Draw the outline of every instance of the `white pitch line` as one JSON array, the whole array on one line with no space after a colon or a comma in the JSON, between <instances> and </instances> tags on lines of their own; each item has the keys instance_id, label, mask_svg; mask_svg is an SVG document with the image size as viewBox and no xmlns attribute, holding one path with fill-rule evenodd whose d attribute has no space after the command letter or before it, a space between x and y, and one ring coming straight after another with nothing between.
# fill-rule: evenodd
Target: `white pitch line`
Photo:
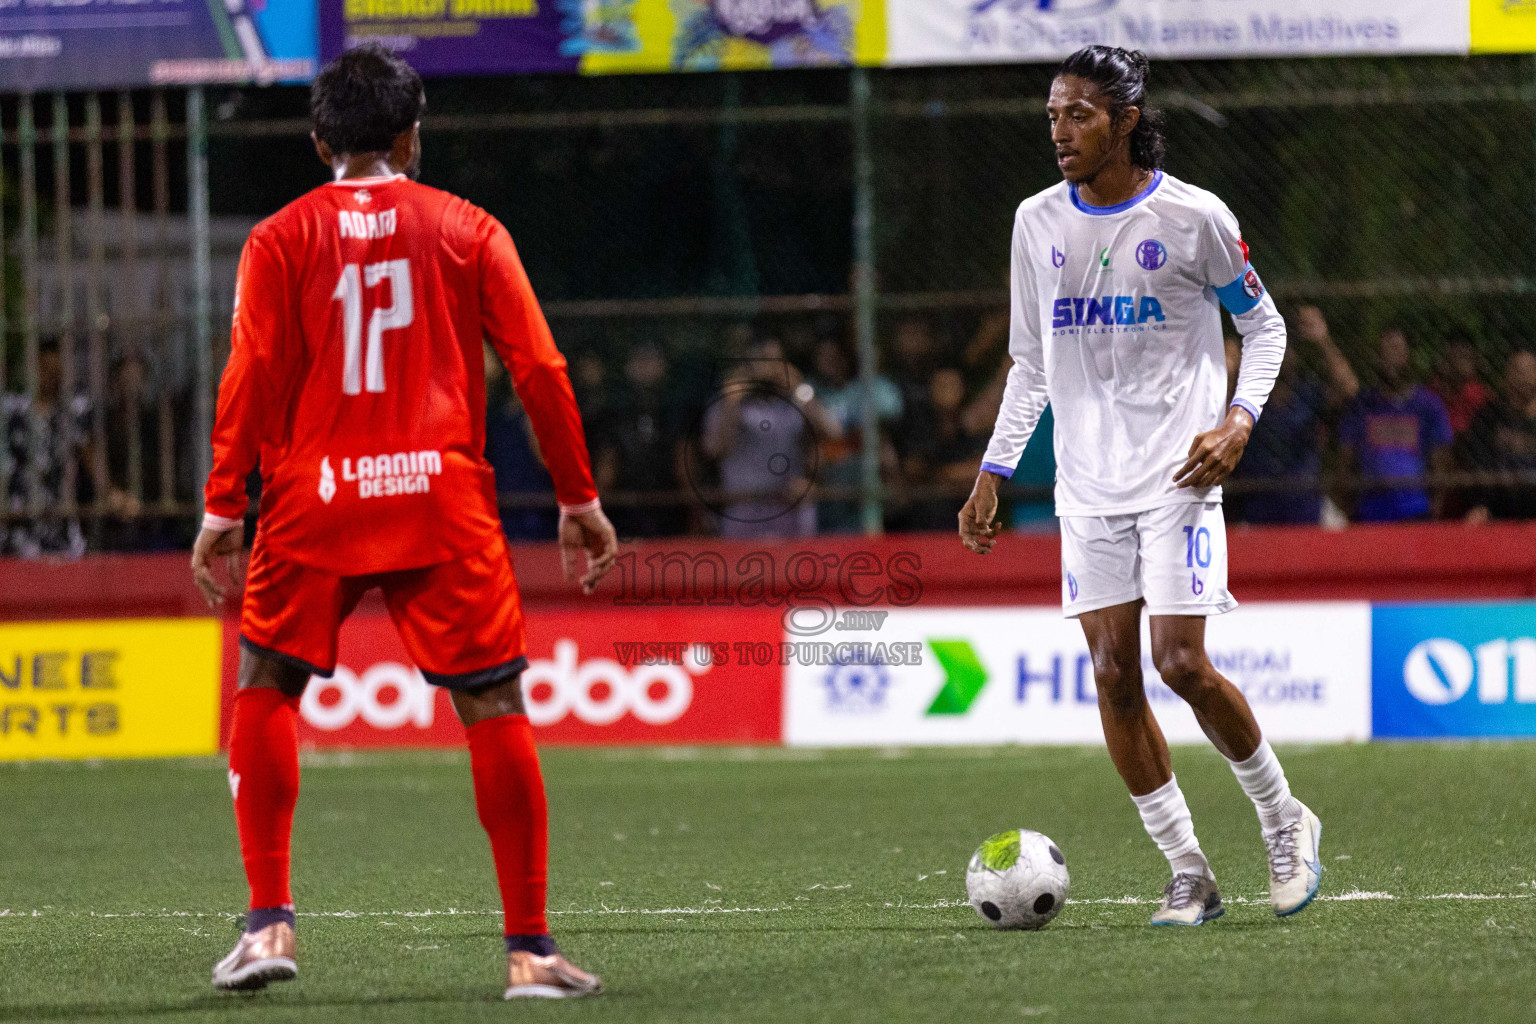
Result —
<instances>
[{"instance_id":1,"label":"white pitch line","mask_svg":"<svg viewBox=\"0 0 1536 1024\"><path fill-rule=\"evenodd\" d=\"M767 914L809 909L792 905L760 907L726 907L722 906L647 908L611 907L601 905L594 908L548 910L550 916L697 916L731 914ZM232 921L241 915L231 912L174 910L110 912L91 911L69 911L53 908L23 910L0 907L0 918L33 918L63 916L119 919L217 918ZM1390 901L1487 901L1536 899L1536 893L1449 893L1405 897L1379 891L1352 890L1338 894L1322 894L1317 897L1318 902ZM353 919L379 917L421 918L444 916L495 916L504 913L499 909L448 909L363 911L346 910L297 912L296 917ZM942 899L927 903L885 902L883 907L899 910L931 910L956 909L970 906L965 899ZM1068 899L1070 905L1156 905L1159 900L1128 895L1114 898ZM1268 896L1233 896L1223 901L1233 905L1267 904Z\"/></svg>"}]
</instances>

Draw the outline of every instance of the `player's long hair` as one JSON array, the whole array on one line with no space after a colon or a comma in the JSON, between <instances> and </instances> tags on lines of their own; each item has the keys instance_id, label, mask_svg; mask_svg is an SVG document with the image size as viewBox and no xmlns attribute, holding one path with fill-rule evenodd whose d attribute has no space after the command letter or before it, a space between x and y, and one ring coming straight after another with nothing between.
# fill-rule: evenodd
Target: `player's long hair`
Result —
<instances>
[{"instance_id":1,"label":"player's long hair","mask_svg":"<svg viewBox=\"0 0 1536 1024\"><path fill-rule=\"evenodd\" d=\"M1117 121L1130 106L1140 109L1140 119L1129 138L1131 163L1148 170L1162 168L1166 150L1163 131L1164 121L1162 113L1150 107L1147 101L1147 86L1151 72L1150 60L1142 51L1102 45L1092 45L1079 50L1066 59L1058 69L1057 75L1073 75L1093 82L1111 102L1111 114Z\"/></svg>"},{"instance_id":2,"label":"player's long hair","mask_svg":"<svg viewBox=\"0 0 1536 1024\"><path fill-rule=\"evenodd\" d=\"M311 88L311 110L316 136L338 154L357 154L388 151L401 133L408 131L421 119L426 100L422 81L416 70L383 45L375 42L345 51L322 69Z\"/></svg>"}]
</instances>

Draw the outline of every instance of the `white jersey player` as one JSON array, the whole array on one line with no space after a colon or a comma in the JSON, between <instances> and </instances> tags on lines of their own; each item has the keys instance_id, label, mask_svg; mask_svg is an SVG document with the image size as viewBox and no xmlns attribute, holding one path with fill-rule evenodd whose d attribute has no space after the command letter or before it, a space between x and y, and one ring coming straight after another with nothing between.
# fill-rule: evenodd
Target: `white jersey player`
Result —
<instances>
[{"instance_id":1,"label":"white jersey player","mask_svg":"<svg viewBox=\"0 0 1536 1024\"><path fill-rule=\"evenodd\" d=\"M1235 218L1219 198L1163 172L1160 118L1145 105L1149 62L1140 52L1093 45L1067 59L1054 80L1047 108L1063 182L1023 202L1015 219L1012 244L1010 369L1000 413L974 489L960 517L961 538L970 550L987 554L995 544L998 484L1012 473L1047 403L1055 414L1056 510L1061 522L1064 610L1083 624L1092 658L1108 749L1151 835L1170 861L1173 875L1153 924L1197 925L1224 913L1213 874L1196 840L1188 807L1171 770L1169 750L1145 698L1140 645L1141 608L1150 614L1153 662L1164 682L1191 705L1204 730L1228 760L1259 813L1270 866L1272 907L1282 917L1309 904L1320 881L1318 818L1295 798L1243 695L1212 666L1204 647L1205 616L1232 610L1220 485L1235 467L1278 373L1285 346L1285 325L1251 264ZM1244 338L1238 385L1229 405L1220 307L1225 306Z\"/></svg>"}]
</instances>

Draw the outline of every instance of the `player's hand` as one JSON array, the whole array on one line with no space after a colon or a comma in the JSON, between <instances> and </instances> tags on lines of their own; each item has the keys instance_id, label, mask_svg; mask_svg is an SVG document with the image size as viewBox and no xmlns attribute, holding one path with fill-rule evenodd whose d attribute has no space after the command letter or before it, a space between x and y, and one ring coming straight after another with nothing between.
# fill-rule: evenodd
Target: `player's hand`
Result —
<instances>
[{"instance_id":1,"label":"player's hand","mask_svg":"<svg viewBox=\"0 0 1536 1024\"><path fill-rule=\"evenodd\" d=\"M997 494L1000 477L988 471L982 471L978 475L971 494L959 514L959 527L960 539L966 548L978 554L987 554L992 550L996 537L1001 531L1001 524L996 521L998 502Z\"/></svg>"},{"instance_id":2,"label":"player's hand","mask_svg":"<svg viewBox=\"0 0 1536 1024\"><path fill-rule=\"evenodd\" d=\"M1239 407L1232 407L1222 425L1214 430L1198 434L1192 443L1188 459L1175 474L1174 480L1179 488L1207 488L1220 485L1229 477L1239 463L1252 430L1253 420L1248 412Z\"/></svg>"},{"instance_id":3,"label":"player's hand","mask_svg":"<svg viewBox=\"0 0 1536 1024\"><path fill-rule=\"evenodd\" d=\"M191 568L195 583L211 609L222 606L228 591L215 575L214 560L220 557L224 557L229 578L235 584L242 584L244 575L242 561L244 525L243 521L230 529L223 531L202 529L195 542L191 558Z\"/></svg>"},{"instance_id":4,"label":"player's hand","mask_svg":"<svg viewBox=\"0 0 1536 1024\"><path fill-rule=\"evenodd\" d=\"M594 591L597 584L613 567L618 551L618 542L614 528L600 508L577 516L561 515L558 533L563 575L567 581L576 576L579 554L586 552L586 572L579 577L583 593L589 595Z\"/></svg>"}]
</instances>

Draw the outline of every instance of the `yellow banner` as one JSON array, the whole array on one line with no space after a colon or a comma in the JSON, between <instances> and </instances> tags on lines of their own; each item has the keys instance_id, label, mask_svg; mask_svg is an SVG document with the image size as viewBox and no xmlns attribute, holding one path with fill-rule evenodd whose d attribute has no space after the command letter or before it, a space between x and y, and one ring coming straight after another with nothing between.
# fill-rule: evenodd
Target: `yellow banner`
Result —
<instances>
[{"instance_id":1,"label":"yellow banner","mask_svg":"<svg viewBox=\"0 0 1536 1024\"><path fill-rule=\"evenodd\" d=\"M221 623L213 619L142 619L0 624L0 759L139 757L213 754L217 751L222 647Z\"/></svg>"},{"instance_id":2,"label":"yellow banner","mask_svg":"<svg viewBox=\"0 0 1536 1024\"><path fill-rule=\"evenodd\" d=\"M1471 21L1471 42L1473 53L1497 53L1536 52L1536 0L1472 0Z\"/></svg>"}]
</instances>

